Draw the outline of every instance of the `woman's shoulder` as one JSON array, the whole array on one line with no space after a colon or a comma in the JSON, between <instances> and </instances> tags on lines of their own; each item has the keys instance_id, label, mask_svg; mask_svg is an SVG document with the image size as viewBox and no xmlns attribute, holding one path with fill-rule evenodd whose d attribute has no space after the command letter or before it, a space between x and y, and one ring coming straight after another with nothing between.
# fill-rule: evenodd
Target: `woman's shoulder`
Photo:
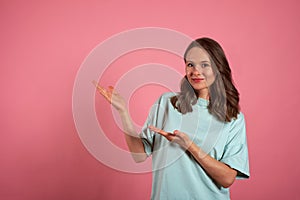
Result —
<instances>
[{"instance_id":1,"label":"woman's shoulder","mask_svg":"<svg viewBox=\"0 0 300 200\"><path fill-rule=\"evenodd\" d=\"M167 99L168 99L174 96L177 96L179 94L176 92L167 92L163 93L160 97L160 98Z\"/></svg>"},{"instance_id":2,"label":"woman's shoulder","mask_svg":"<svg viewBox=\"0 0 300 200\"><path fill-rule=\"evenodd\" d=\"M232 128L233 127L240 126L244 126L245 124L245 118L244 114L240 111L236 118L232 119L231 122L229 122Z\"/></svg>"},{"instance_id":3,"label":"woman's shoulder","mask_svg":"<svg viewBox=\"0 0 300 200\"><path fill-rule=\"evenodd\" d=\"M175 92L166 92L162 94L161 94L158 99L157 98L156 104L161 104L159 105L166 104L170 103L170 99L175 96L179 94Z\"/></svg>"},{"instance_id":4,"label":"woman's shoulder","mask_svg":"<svg viewBox=\"0 0 300 200\"><path fill-rule=\"evenodd\" d=\"M245 122L243 121L245 121L245 117L242 111L241 110L237 116L236 120L241 121Z\"/></svg>"}]
</instances>

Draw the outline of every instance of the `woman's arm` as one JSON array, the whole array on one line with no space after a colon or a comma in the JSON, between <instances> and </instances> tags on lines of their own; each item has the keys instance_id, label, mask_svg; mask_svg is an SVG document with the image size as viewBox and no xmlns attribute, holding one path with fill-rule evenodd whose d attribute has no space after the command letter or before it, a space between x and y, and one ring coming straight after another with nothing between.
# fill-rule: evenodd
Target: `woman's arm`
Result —
<instances>
[{"instance_id":1,"label":"woman's arm","mask_svg":"<svg viewBox=\"0 0 300 200\"><path fill-rule=\"evenodd\" d=\"M227 188L231 186L234 182L237 175L237 171L231 168L227 165L213 158L202 150L202 149L192 142L190 146L187 149L205 170L208 175L220 185L225 188Z\"/></svg>"},{"instance_id":2,"label":"woman's arm","mask_svg":"<svg viewBox=\"0 0 300 200\"><path fill-rule=\"evenodd\" d=\"M141 139L136 132L130 116L128 110L123 110L125 111L119 111L120 116L122 121L123 129L125 136L126 142L129 149L135 162L142 162L146 160L147 158L147 154L145 153L144 146Z\"/></svg>"},{"instance_id":3,"label":"woman's arm","mask_svg":"<svg viewBox=\"0 0 300 200\"><path fill-rule=\"evenodd\" d=\"M135 162L142 162L146 160L147 156L145 152L144 147L142 140L138 135L135 129L131 118L129 113L125 102L122 96L115 92L113 87L109 87L108 90L105 89L97 84L97 82L93 81L96 87L99 92L107 101L113 105L113 106L118 112L120 116L122 123L123 127L123 131L125 134L125 140Z\"/></svg>"},{"instance_id":4,"label":"woman's arm","mask_svg":"<svg viewBox=\"0 0 300 200\"><path fill-rule=\"evenodd\" d=\"M169 133L154 127L149 127L151 130L156 132L160 134L166 138L170 141L175 142L191 153L193 156L203 168L208 175L218 184L223 187L226 188L230 187L233 183L237 174L237 171L231 168L227 165L213 158L209 155L203 151L203 150L190 140L190 139L186 134L176 130L172 133Z\"/></svg>"}]
</instances>

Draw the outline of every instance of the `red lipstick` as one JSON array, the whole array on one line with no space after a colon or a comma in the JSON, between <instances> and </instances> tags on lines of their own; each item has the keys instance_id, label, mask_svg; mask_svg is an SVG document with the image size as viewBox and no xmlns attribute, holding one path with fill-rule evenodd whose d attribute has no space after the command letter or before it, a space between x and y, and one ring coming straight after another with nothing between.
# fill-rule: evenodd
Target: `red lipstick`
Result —
<instances>
[{"instance_id":1,"label":"red lipstick","mask_svg":"<svg viewBox=\"0 0 300 200\"><path fill-rule=\"evenodd\" d=\"M191 78L193 82L198 83L199 83L205 79L203 78Z\"/></svg>"}]
</instances>

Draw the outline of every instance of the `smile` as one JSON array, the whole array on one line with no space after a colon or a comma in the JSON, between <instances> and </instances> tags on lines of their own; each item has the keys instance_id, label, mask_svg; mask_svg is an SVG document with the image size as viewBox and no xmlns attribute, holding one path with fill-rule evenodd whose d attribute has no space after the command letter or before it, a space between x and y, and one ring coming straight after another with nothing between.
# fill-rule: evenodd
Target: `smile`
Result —
<instances>
[{"instance_id":1,"label":"smile","mask_svg":"<svg viewBox=\"0 0 300 200\"><path fill-rule=\"evenodd\" d=\"M205 79L203 78L191 78L192 81L196 83L199 83Z\"/></svg>"}]
</instances>

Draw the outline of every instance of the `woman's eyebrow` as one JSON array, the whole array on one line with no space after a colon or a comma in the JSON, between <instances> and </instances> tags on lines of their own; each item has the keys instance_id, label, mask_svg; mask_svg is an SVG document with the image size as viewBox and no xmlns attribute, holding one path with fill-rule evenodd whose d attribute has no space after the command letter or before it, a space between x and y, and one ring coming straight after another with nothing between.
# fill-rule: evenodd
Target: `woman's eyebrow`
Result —
<instances>
[{"instance_id":1,"label":"woman's eyebrow","mask_svg":"<svg viewBox=\"0 0 300 200\"><path fill-rule=\"evenodd\" d=\"M193 60L191 59L186 59L186 62L193 62Z\"/></svg>"},{"instance_id":2,"label":"woman's eyebrow","mask_svg":"<svg viewBox=\"0 0 300 200\"><path fill-rule=\"evenodd\" d=\"M186 62L194 63L194 61L190 60L186 60Z\"/></svg>"},{"instance_id":3,"label":"woman's eyebrow","mask_svg":"<svg viewBox=\"0 0 300 200\"><path fill-rule=\"evenodd\" d=\"M200 63L210 63L210 61L202 60L204 61L200 61ZM186 62L190 62L194 63L194 61L192 60L186 60Z\"/></svg>"},{"instance_id":4,"label":"woman's eyebrow","mask_svg":"<svg viewBox=\"0 0 300 200\"><path fill-rule=\"evenodd\" d=\"M196 63L195 62L193 59L186 59L186 62ZM204 60L200 61L200 63L210 63L210 61L208 60Z\"/></svg>"}]
</instances>

